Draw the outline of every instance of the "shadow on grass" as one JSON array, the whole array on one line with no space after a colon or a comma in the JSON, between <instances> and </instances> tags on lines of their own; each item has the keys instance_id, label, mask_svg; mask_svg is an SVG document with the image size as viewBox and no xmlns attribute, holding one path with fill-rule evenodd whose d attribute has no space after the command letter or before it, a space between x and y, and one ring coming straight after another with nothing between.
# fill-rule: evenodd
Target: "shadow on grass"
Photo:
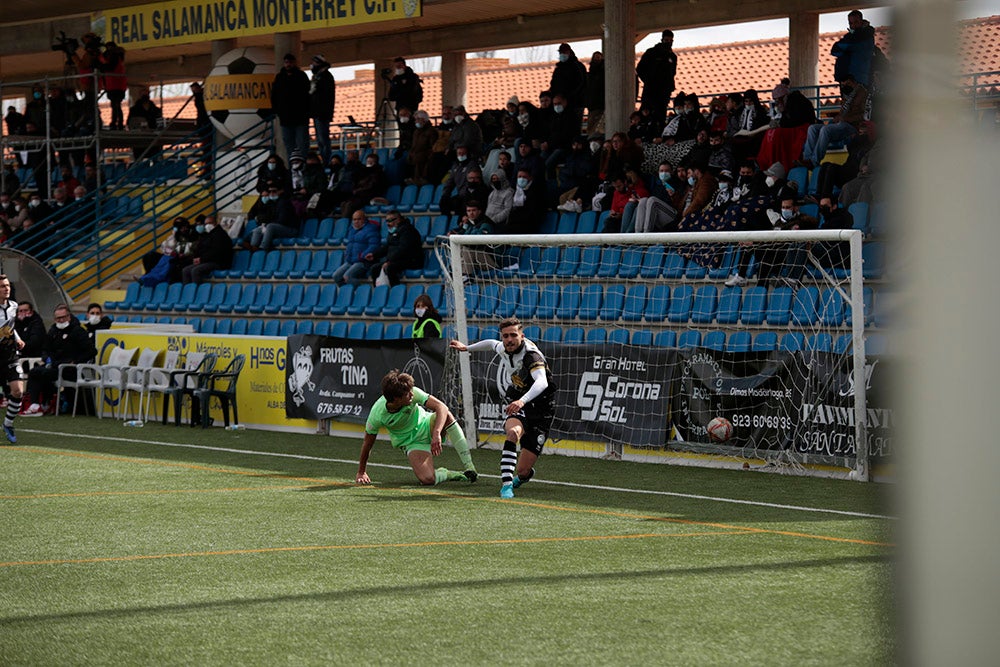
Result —
<instances>
[{"instance_id":1,"label":"shadow on grass","mask_svg":"<svg viewBox=\"0 0 1000 667\"><path fill-rule=\"evenodd\" d=\"M535 502L570 503L603 509L658 514L700 521L727 523L788 523L874 521L863 517L793 509L800 506L884 515L886 485L861 484L844 481L693 467L606 461L583 457L545 456L539 462L537 480L517 493L519 498ZM315 494L334 488L352 488L361 438L336 438L311 434L258 431L227 432L216 429L188 429L151 423L142 430L123 428L120 422L90 418L48 417L22 426L21 446L47 448L255 471L265 475L316 478ZM377 443L369 463L379 468L378 488L385 490L425 488L414 483L407 461L386 442ZM499 470L499 451L478 449L473 452L477 468L482 472ZM453 489L474 496L495 496L498 480L484 476L477 485ZM439 459L441 465L460 468L457 455L448 447ZM545 484L546 479L573 483L569 486ZM341 481L347 485L322 484L322 478ZM706 497L733 499L738 502L715 502ZM453 491L447 484L434 490Z\"/></svg>"},{"instance_id":2,"label":"shadow on grass","mask_svg":"<svg viewBox=\"0 0 1000 667\"><path fill-rule=\"evenodd\" d=\"M519 586L539 586L571 583L575 586L592 581L637 581L667 577L746 575L750 573L784 572L851 565L887 563L892 560L890 555L866 555L858 556L756 564L744 563L685 568L662 568L631 572L570 573L566 574L492 578L461 581L453 580L429 583L372 587L294 595L143 606L123 609L107 609L50 614L25 615L0 618L2 624L16 624L70 621L88 619L108 619L129 618L138 614L157 614L193 611L222 610L268 604L324 602L362 602L366 599L431 593L443 590L453 591L460 589L493 593L498 590Z\"/></svg>"}]
</instances>

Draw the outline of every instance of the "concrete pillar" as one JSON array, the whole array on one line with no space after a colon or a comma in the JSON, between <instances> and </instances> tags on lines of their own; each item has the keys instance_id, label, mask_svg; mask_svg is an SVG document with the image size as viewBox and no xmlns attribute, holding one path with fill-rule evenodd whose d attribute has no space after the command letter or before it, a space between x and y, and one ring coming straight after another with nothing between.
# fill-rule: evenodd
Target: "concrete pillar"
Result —
<instances>
[{"instance_id":1,"label":"concrete pillar","mask_svg":"<svg viewBox=\"0 0 1000 667\"><path fill-rule=\"evenodd\" d=\"M282 66L283 56L287 53L291 53L296 56L300 67L304 64L302 62L303 57L301 52L302 48L301 37L301 32L294 32L290 33L279 33L274 36L274 48L276 69Z\"/></svg>"},{"instance_id":2,"label":"concrete pillar","mask_svg":"<svg viewBox=\"0 0 1000 667\"><path fill-rule=\"evenodd\" d=\"M221 56L237 47L237 43L235 38L230 38L228 39L216 39L211 42L211 56L213 65Z\"/></svg>"},{"instance_id":3,"label":"concrete pillar","mask_svg":"<svg viewBox=\"0 0 1000 667\"><path fill-rule=\"evenodd\" d=\"M635 0L605 0L603 47L605 70L605 135L609 136L615 132L627 130L630 115L635 109L636 92L635 77Z\"/></svg>"},{"instance_id":4,"label":"concrete pillar","mask_svg":"<svg viewBox=\"0 0 1000 667\"><path fill-rule=\"evenodd\" d=\"M832 83L818 81L818 43L819 27L818 14L811 12L800 12L789 16L789 64L788 73L793 87L808 86L814 86L820 83ZM811 97L809 91L805 91L807 97Z\"/></svg>"},{"instance_id":5,"label":"concrete pillar","mask_svg":"<svg viewBox=\"0 0 1000 667\"><path fill-rule=\"evenodd\" d=\"M466 79L467 73L466 56L465 52L443 52L441 56L442 62L441 69L442 103L446 105L464 105L466 101ZM438 114L440 110L428 111L432 116Z\"/></svg>"}]
</instances>

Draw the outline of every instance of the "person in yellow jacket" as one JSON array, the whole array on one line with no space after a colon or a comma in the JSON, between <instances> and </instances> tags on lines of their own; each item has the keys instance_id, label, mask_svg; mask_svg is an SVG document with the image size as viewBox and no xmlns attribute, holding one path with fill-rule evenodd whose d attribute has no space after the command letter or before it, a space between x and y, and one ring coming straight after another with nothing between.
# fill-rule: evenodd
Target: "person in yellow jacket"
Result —
<instances>
[{"instance_id":1,"label":"person in yellow jacket","mask_svg":"<svg viewBox=\"0 0 1000 667\"><path fill-rule=\"evenodd\" d=\"M441 317L434 305L430 297L426 294L421 294L415 299L413 309L416 318L413 325L412 332L412 338L442 338L442 330Z\"/></svg>"}]
</instances>

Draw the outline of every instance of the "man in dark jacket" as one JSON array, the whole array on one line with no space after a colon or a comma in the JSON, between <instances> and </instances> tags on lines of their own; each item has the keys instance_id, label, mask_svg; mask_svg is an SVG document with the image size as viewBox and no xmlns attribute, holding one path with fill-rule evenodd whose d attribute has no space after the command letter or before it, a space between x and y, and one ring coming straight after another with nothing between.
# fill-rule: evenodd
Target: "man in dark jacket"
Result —
<instances>
[{"instance_id":1,"label":"man in dark jacket","mask_svg":"<svg viewBox=\"0 0 1000 667\"><path fill-rule=\"evenodd\" d=\"M603 132L603 122L605 106L605 77L602 51L595 51L592 55L589 72L587 77L586 96L585 102L587 110L587 135Z\"/></svg>"},{"instance_id":2,"label":"man in dark jacket","mask_svg":"<svg viewBox=\"0 0 1000 667\"><path fill-rule=\"evenodd\" d=\"M92 362L98 352L77 318L73 316L66 304L60 304L54 310L54 322L47 335L45 355L48 360L46 365L37 366L29 371L26 399L21 402L29 407L24 408L22 414L26 416L33 416L55 412L56 384L60 364L75 364ZM64 378L73 380L76 376L76 369L72 367L64 370Z\"/></svg>"},{"instance_id":3,"label":"man in dark jacket","mask_svg":"<svg viewBox=\"0 0 1000 667\"><path fill-rule=\"evenodd\" d=\"M249 242L249 249L255 250L260 249L269 250L275 238L285 238L298 236L302 222L295 213L292 205L290 196L286 193L282 184L273 181L268 187L267 191L261 195L259 202L252 207L248 215L253 216L257 220L258 226L252 230Z\"/></svg>"},{"instance_id":4,"label":"man in dark jacket","mask_svg":"<svg viewBox=\"0 0 1000 667\"><path fill-rule=\"evenodd\" d=\"M554 100L555 96L562 95L566 101L568 111L582 118L582 111L586 101L587 83L587 69L578 59L569 44L561 43L558 50L559 58L551 77L549 89Z\"/></svg>"},{"instance_id":5,"label":"man in dark jacket","mask_svg":"<svg viewBox=\"0 0 1000 667\"><path fill-rule=\"evenodd\" d=\"M417 110L423 98L423 92L420 78L405 62L405 58L398 57L394 60L392 74L389 80L388 100L395 102L395 109L408 108L412 113Z\"/></svg>"},{"instance_id":6,"label":"man in dark jacket","mask_svg":"<svg viewBox=\"0 0 1000 667\"><path fill-rule=\"evenodd\" d=\"M650 109L650 115L658 122L664 122L667 108L675 86L675 78L677 66L677 58L672 50L673 32L669 30L663 30L660 42L649 49L644 53L636 67L636 74L643 83L641 107Z\"/></svg>"},{"instance_id":7,"label":"man in dark jacket","mask_svg":"<svg viewBox=\"0 0 1000 667\"><path fill-rule=\"evenodd\" d=\"M46 343L46 332L42 318L33 308L30 302L23 301L18 304L15 328L19 337L24 341L25 345L20 351L20 357L25 358L43 356Z\"/></svg>"},{"instance_id":8,"label":"man in dark jacket","mask_svg":"<svg viewBox=\"0 0 1000 667\"><path fill-rule=\"evenodd\" d=\"M323 164L328 163L331 157L330 126L332 121L335 103L335 81L330 71L330 63L321 55L315 55L312 59L311 70L313 74L310 85L310 114L317 140L318 150Z\"/></svg>"},{"instance_id":9,"label":"man in dark jacket","mask_svg":"<svg viewBox=\"0 0 1000 667\"><path fill-rule=\"evenodd\" d=\"M216 224L215 215L208 215L204 223L204 231L199 240L194 254L193 263L185 267L182 272L182 282L201 284L216 270L225 270L231 268L233 255L233 243L227 232Z\"/></svg>"},{"instance_id":10,"label":"man in dark jacket","mask_svg":"<svg viewBox=\"0 0 1000 667\"><path fill-rule=\"evenodd\" d=\"M376 262L371 271L371 279L374 284L381 273L385 273L391 285L399 284L404 271L408 269L419 269L423 267L424 259L421 236L409 220L403 217L397 210L393 209L386 215L386 223L389 231L386 243L364 259Z\"/></svg>"},{"instance_id":11,"label":"man in dark jacket","mask_svg":"<svg viewBox=\"0 0 1000 667\"><path fill-rule=\"evenodd\" d=\"M298 68L296 57L288 52L283 59L283 68L277 73L272 88L271 100L273 109L279 120L286 152L286 163L290 158L292 151L298 149L304 156L309 150L308 128L310 108L310 82L305 73Z\"/></svg>"}]
</instances>

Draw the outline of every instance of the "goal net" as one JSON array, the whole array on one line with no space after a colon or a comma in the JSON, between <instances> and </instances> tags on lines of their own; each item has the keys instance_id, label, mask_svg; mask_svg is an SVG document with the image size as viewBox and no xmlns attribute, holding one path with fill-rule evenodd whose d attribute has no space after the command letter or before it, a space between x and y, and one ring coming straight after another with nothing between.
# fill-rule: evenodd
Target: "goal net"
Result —
<instances>
[{"instance_id":1,"label":"goal net","mask_svg":"<svg viewBox=\"0 0 1000 667\"><path fill-rule=\"evenodd\" d=\"M828 466L853 469L855 479L869 479L870 438L887 441L882 410L870 410L865 399L871 372L866 373L865 340L871 320L872 293L862 274L862 235L857 230L804 232L722 232L671 234L564 234L521 236L440 236L435 248L446 278L446 307L453 317L452 335L465 342L499 337L498 322L514 315L547 357L558 384L556 415L546 452L619 459L738 466L799 473ZM446 401L460 409L470 440L491 448L503 442L501 403L510 380L492 353L458 355L446 364ZM716 416L728 419L733 428L729 440L713 440L707 426Z\"/></svg>"}]
</instances>

